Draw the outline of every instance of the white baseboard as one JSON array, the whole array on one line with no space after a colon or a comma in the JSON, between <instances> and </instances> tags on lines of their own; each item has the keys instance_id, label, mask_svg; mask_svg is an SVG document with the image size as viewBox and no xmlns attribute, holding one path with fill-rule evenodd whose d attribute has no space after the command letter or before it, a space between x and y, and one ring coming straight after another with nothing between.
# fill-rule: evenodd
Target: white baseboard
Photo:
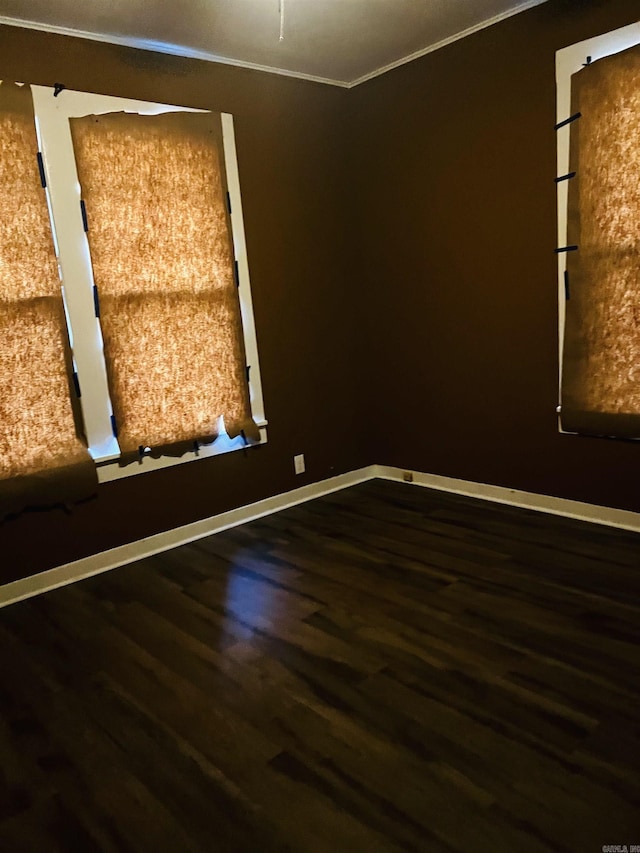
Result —
<instances>
[{"instance_id":1,"label":"white baseboard","mask_svg":"<svg viewBox=\"0 0 640 853\"><path fill-rule=\"evenodd\" d=\"M71 583L130 563L222 531L373 478L373 466L361 469L308 485L214 516L167 531L121 546L0 586L0 608Z\"/></svg>"},{"instance_id":2,"label":"white baseboard","mask_svg":"<svg viewBox=\"0 0 640 853\"><path fill-rule=\"evenodd\" d=\"M640 513L595 505L573 500L532 493L495 485L484 484L436 475L410 471L413 477L413 484L425 487L552 514L623 529L640 533ZM406 469L375 465L373 468L375 477L397 481L403 481Z\"/></svg>"},{"instance_id":3,"label":"white baseboard","mask_svg":"<svg viewBox=\"0 0 640 853\"><path fill-rule=\"evenodd\" d=\"M22 600L176 547L362 482L376 478L403 482L405 469L379 465L372 465L265 499L261 501L65 564L44 572L0 586L0 608ZM619 528L640 533L640 513L610 508L491 485L411 471L415 485Z\"/></svg>"}]
</instances>

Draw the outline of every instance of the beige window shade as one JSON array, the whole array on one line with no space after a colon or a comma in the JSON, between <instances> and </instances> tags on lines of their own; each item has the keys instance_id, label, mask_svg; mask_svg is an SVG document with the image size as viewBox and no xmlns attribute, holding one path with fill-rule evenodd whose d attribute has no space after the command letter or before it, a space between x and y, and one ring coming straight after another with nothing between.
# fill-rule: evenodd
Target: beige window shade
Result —
<instances>
[{"instance_id":1,"label":"beige window shade","mask_svg":"<svg viewBox=\"0 0 640 853\"><path fill-rule=\"evenodd\" d=\"M235 279L226 192L220 115L178 112L152 116L116 113L70 120L78 172L89 225L88 235L95 283L99 294L101 323L111 396L122 454L137 452L139 447L150 447L153 453L182 452L186 442L215 440L220 415L231 438L243 431L250 437L260 438L251 415L239 301Z\"/></svg>"},{"instance_id":2,"label":"beige window shade","mask_svg":"<svg viewBox=\"0 0 640 853\"><path fill-rule=\"evenodd\" d=\"M97 483L95 468L86 448L77 433L70 392L70 359L61 290L44 192L41 186L37 162L37 144L30 87L5 82L0 85L0 186L2 190L2 204L0 208L0 518L30 506L43 506L80 499L94 493Z\"/></svg>"},{"instance_id":3,"label":"beige window shade","mask_svg":"<svg viewBox=\"0 0 640 853\"><path fill-rule=\"evenodd\" d=\"M578 245L578 249L567 254L567 271L570 297L567 302L562 375L562 425L565 430L600 435L640 438L640 45L582 68L572 79L572 112L582 116L571 124L570 168L577 176L570 180L568 210L568 245Z\"/></svg>"}]
</instances>

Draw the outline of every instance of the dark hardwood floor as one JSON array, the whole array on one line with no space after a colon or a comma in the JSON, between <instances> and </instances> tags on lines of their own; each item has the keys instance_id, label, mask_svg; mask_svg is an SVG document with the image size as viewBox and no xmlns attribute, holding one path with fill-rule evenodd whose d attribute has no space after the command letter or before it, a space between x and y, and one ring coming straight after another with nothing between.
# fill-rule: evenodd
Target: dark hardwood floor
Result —
<instances>
[{"instance_id":1,"label":"dark hardwood floor","mask_svg":"<svg viewBox=\"0 0 640 853\"><path fill-rule=\"evenodd\" d=\"M640 844L640 543L637 535L390 482L372 481L13 606L0 610L0 850L10 853L64 851L379 851L530 853L602 851L603 845Z\"/></svg>"}]
</instances>

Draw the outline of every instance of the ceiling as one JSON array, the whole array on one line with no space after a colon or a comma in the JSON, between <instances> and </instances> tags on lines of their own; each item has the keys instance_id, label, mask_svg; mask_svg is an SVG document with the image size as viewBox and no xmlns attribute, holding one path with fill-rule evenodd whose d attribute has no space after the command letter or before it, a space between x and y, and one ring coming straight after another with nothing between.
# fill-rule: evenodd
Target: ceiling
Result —
<instances>
[{"instance_id":1,"label":"ceiling","mask_svg":"<svg viewBox=\"0 0 640 853\"><path fill-rule=\"evenodd\" d=\"M349 87L513 14L546 0L0 0L0 23L18 25L199 58L274 71Z\"/></svg>"}]
</instances>

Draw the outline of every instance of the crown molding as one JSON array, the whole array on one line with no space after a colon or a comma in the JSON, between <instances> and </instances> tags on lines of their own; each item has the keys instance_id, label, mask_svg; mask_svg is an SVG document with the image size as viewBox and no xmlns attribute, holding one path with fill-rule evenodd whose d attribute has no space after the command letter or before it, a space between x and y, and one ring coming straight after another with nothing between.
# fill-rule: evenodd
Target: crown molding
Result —
<instances>
[{"instance_id":1,"label":"crown molding","mask_svg":"<svg viewBox=\"0 0 640 853\"><path fill-rule=\"evenodd\" d=\"M536 6L541 5L548 0L526 0L512 9L506 11L483 21L447 38L441 40L362 76L346 84L347 88L353 88L382 75L396 68L409 63L424 56L436 51L464 38Z\"/></svg>"},{"instance_id":2,"label":"crown molding","mask_svg":"<svg viewBox=\"0 0 640 853\"><path fill-rule=\"evenodd\" d=\"M154 52L226 65L308 81L342 88L351 89L412 61L436 51L446 46L547 1L548 0L525 0L515 7L481 22L460 32L403 57L351 81L338 80L230 58L204 51L168 43L125 36L105 35L62 26L44 24L33 21L0 16L0 25L29 29Z\"/></svg>"},{"instance_id":3,"label":"crown molding","mask_svg":"<svg viewBox=\"0 0 640 853\"><path fill-rule=\"evenodd\" d=\"M148 51L231 66L249 70L289 77L344 88L349 88L348 82L288 70L230 58L205 51L168 43L132 37L101 34L71 28L25 20L0 16L0 25L33 30Z\"/></svg>"}]
</instances>

